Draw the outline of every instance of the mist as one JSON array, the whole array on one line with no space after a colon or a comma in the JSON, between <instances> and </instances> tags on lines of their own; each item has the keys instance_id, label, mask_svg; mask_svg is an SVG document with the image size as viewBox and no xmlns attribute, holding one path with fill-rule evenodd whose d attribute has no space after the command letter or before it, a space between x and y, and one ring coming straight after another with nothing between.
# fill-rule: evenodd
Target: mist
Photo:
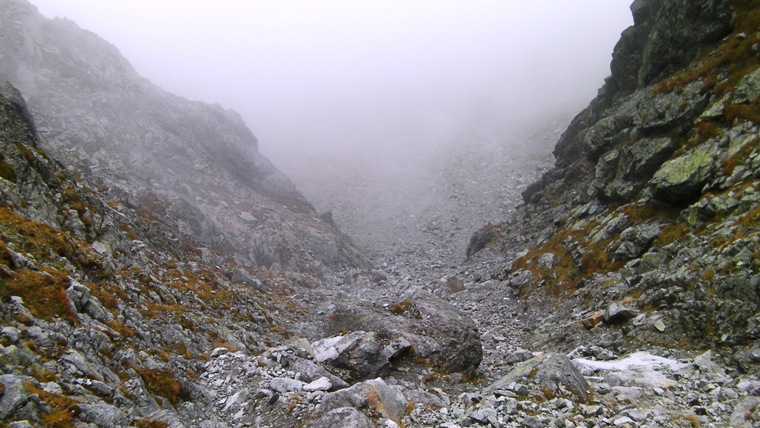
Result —
<instances>
[{"instance_id":1,"label":"mist","mask_svg":"<svg viewBox=\"0 0 760 428\"><path fill-rule=\"evenodd\" d=\"M548 162L553 143L569 120L590 102L608 74L612 50L622 31L633 23L628 0L538 1L482 0L355 1L351 0L218 1L139 0L31 0L48 17L66 17L117 46L139 73L164 89L184 97L221 105L238 111L259 140L259 150L289 176L319 211L333 210L338 222L367 246L382 240L394 242L420 226L420 217L432 225L446 209L462 233L457 238L462 246L471 230L510 211L500 200L514 198L514 187L526 185L532 177L513 170ZM465 201L453 193L455 188L482 195L479 200ZM451 200L473 212L452 211L443 202ZM443 168L464 169L468 174L441 174ZM484 186L481 175L496 177ZM471 217L470 223L462 227L462 217Z\"/></svg>"},{"instance_id":2,"label":"mist","mask_svg":"<svg viewBox=\"0 0 760 428\"><path fill-rule=\"evenodd\" d=\"M609 71L610 53L621 31L632 23L628 0L586 0L582 2L547 0L528 2L503 0L457 1L250 1L160 1L33 0L45 16L67 17L116 45L141 74L158 85L181 96L219 104L239 111L259 139L260 150L279 164L300 153L329 153L411 141L423 144L471 121L495 120L519 124L538 116L577 111L589 102Z\"/></svg>"}]
</instances>

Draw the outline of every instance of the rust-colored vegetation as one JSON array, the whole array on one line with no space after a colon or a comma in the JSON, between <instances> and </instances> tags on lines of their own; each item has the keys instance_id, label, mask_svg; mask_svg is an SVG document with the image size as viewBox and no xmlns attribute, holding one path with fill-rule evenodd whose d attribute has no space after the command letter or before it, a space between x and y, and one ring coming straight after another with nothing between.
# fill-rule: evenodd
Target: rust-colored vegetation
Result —
<instances>
[{"instance_id":1,"label":"rust-colored vegetation","mask_svg":"<svg viewBox=\"0 0 760 428\"><path fill-rule=\"evenodd\" d=\"M713 50L708 50L698 61L696 66L682 71L661 82L653 89L655 93L661 93L680 90L688 84L701 79L703 83L702 90L711 89L716 91L716 96L720 97L735 87L741 78L756 69L760 64L760 59L752 49L753 45L758 42L756 35L760 24L760 5L754 0L733 0L732 4L735 14L734 32L719 42ZM714 78L722 72L726 72L727 78L719 82Z\"/></svg>"},{"instance_id":2,"label":"rust-colored vegetation","mask_svg":"<svg viewBox=\"0 0 760 428\"><path fill-rule=\"evenodd\" d=\"M168 400L172 405L176 405L183 401L187 401L191 399L190 392L176 379L171 371L167 370L142 368L140 367L132 367L142 378L151 393L162 397Z\"/></svg>"}]
</instances>

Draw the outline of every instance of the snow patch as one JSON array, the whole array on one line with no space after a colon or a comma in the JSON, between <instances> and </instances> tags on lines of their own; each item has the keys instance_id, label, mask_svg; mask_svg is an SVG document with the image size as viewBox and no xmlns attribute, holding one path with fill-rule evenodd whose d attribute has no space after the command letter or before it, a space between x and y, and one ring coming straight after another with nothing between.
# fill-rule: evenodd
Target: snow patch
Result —
<instances>
[{"instance_id":1,"label":"snow patch","mask_svg":"<svg viewBox=\"0 0 760 428\"><path fill-rule=\"evenodd\" d=\"M687 366L675 360L653 355L647 352L637 352L624 358L610 361L598 361L581 358L574 359L573 362L580 371L585 375L590 375L600 371L618 373L620 378L637 384L663 388L668 388L674 386L676 382L661 372L664 370L677 371Z\"/></svg>"}]
</instances>

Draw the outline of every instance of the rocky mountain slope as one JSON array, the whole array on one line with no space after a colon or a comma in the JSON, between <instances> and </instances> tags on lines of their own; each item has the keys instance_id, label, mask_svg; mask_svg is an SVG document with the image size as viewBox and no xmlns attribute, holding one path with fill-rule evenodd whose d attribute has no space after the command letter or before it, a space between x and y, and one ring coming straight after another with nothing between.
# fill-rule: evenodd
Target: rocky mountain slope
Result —
<instances>
[{"instance_id":1,"label":"rocky mountain slope","mask_svg":"<svg viewBox=\"0 0 760 428\"><path fill-rule=\"evenodd\" d=\"M498 272L527 301L543 299L559 302L566 312L580 318L613 303L627 305L638 321L621 329L628 344L660 342L688 347L734 347L739 355L758 340L758 242L757 229L758 191L758 99L760 84L760 42L756 31L759 15L757 2L743 1L680 2L636 1L632 7L636 24L624 33L613 54L612 73L594 102L576 117L555 147L556 165L523 193L526 204L519 216L498 227L483 230L472 239L468 253L472 255L483 246L496 246L508 253L523 250L510 245L515 229L531 234L536 245L519 254Z\"/></svg>"},{"instance_id":2,"label":"rocky mountain slope","mask_svg":"<svg viewBox=\"0 0 760 428\"><path fill-rule=\"evenodd\" d=\"M180 244L186 241L204 249L209 263L221 264L226 254L235 253L235 265L272 267L318 275L326 269L367 265L366 261L333 226L321 220L289 180L258 153L256 139L236 113L214 105L189 101L165 92L137 74L115 47L67 20L46 20L25 0L3 0L0 4L0 20L3 30L0 36L0 77L10 81L22 92L35 119L42 145L58 159L86 173L101 186L106 186L130 208L136 209L148 221L164 223L176 232L169 238Z\"/></svg>"},{"instance_id":3,"label":"rocky mountain slope","mask_svg":"<svg viewBox=\"0 0 760 428\"><path fill-rule=\"evenodd\" d=\"M0 78L10 81L0 87L0 426L275 427L437 427L488 426L631 427L756 426L760 420L757 237L760 39L760 5L751 0L636 0L632 6L635 25L624 32L613 54L612 74L590 106L574 119L555 147L556 164L548 170L540 156L515 159L508 173L475 179L472 174L502 164L463 150L453 166L445 156L430 163L431 193L443 199L408 211L415 221L373 226L363 245L377 244L374 270L331 224L322 220L291 184L255 151L255 139L234 113L164 93L136 75L114 47L67 21L43 19L23 0L0 0ZM467 261L458 262L456 240L482 211L507 216L503 223L485 226L470 239ZM524 202L512 213L523 184L544 169L543 176L523 192ZM340 218L352 232L362 227L351 213ZM365 210L359 201L345 205Z\"/></svg>"}]
</instances>

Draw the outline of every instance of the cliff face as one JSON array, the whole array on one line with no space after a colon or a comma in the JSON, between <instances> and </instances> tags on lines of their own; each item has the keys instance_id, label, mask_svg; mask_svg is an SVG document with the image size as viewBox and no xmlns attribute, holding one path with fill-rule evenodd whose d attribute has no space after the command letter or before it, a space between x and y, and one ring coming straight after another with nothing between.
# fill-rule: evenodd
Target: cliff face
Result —
<instances>
[{"instance_id":1,"label":"cliff face","mask_svg":"<svg viewBox=\"0 0 760 428\"><path fill-rule=\"evenodd\" d=\"M1 0L0 20L3 30L0 40L0 77L9 81L21 91L37 124L41 145L58 159L85 172L124 204L124 209L139 211L149 228L154 223L174 230L169 238L177 244L188 242L202 248L209 263L223 264L225 255L233 254L234 265L268 267L320 275L324 270L366 265L366 260L333 226L322 221L290 181L258 152L256 139L236 113L214 105L189 101L165 92L139 76L114 47L93 34L82 30L71 21L45 19L25 0Z\"/></svg>"},{"instance_id":2,"label":"cliff face","mask_svg":"<svg viewBox=\"0 0 760 428\"><path fill-rule=\"evenodd\" d=\"M625 31L615 49L610 75L594 101L574 119L555 147L556 166L523 192L525 203L518 214L501 225L484 228L472 238L468 252L470 257L484 247L496 248L508 257L496 276L508 282L529 306L545 300L573 320L591 317L587 327L602 321L593 314L613 304L627 306L635 320L613 328L586 332L580 327L576 335L608 333L621 343L680 344L684 346L749 345L735 348L737 361L747 364L746 353L760 338L760 237L757 229L760 206L760 100L760 7L754 1L719 1L637 0L632 5L635 25Z\"/></svg>"}]
</instances>

